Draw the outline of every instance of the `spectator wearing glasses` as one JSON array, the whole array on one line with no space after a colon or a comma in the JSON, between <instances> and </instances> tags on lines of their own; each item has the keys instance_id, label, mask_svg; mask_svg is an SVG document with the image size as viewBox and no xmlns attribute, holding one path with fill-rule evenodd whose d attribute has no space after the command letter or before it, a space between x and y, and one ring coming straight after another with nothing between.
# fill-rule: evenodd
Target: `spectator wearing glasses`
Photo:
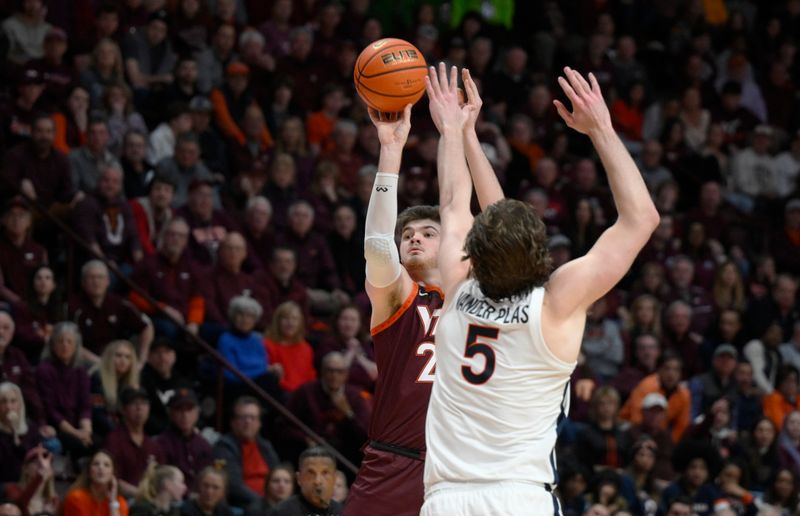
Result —
<instances>
[{"instance_id":1,"label":"spectator wearing glasses","mask_svg":"<svg viewBox=\"0 0 800 516\"><path fill-rule=\"evenodd\" d=\"M278 465L279 461L277 453L270 442L261 437L261 407L255 398L245 396L238 399L234 405L230 433L225 435L215 444L213 452L215 458L224 460L230 483L228 499L230 505L244 508L265 495L265 483L270 470Z\"/></svg>"}]
</instances>

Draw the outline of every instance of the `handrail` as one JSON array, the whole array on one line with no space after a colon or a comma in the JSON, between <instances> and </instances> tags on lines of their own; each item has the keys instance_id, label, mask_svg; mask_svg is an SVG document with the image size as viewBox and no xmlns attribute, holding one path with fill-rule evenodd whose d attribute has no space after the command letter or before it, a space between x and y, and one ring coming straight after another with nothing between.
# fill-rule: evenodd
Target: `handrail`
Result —
<instances>
[{"instance_id":1,"label":"handrail","mask_svg":"<svg viewBox=\"0 0 800 516\"><path fill-rule=\"evenodd\" d=\"M337 459L340 463L354 474L358 471L357 467L352 463L340 452L310 428L279 402L234 366L213 347L198 336L188 331L183 323L174 318L162 308L160 304L145 290L122 273L116 264L97 252L79 235L67 224L52 214L37 201L30 198L23 192L16 187L12 187L22 198L40 214L54 224L71 240L79 245L92 256L101 261L124 283L150 304L155 307L159 314L167 318L183 331L190 341L212 356L216 362L232 372L240 381L254 391L256 395L320 445L328 449Z\"/></svg>"}]
</instances>

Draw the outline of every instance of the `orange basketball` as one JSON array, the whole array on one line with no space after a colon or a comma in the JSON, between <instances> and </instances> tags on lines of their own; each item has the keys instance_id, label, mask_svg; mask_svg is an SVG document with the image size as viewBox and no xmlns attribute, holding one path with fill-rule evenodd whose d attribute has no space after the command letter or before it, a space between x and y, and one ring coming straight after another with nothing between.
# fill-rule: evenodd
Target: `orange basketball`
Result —
<instances>
[{"instance_id":1,"label":"orange basketball","mask_svg":"<svg viewBox=\"0 0 800 516\"><path fill-rule=\"evenodd\" d=\"M394 38L385 38L372 43L363 50L357 59L354 70L354 83L360 96L368 106L382 112L401 112L406 104L417 102L425 91L424 78L427 73L426 62L421 52L409 42Z\"/></svg>"}]
</instances>

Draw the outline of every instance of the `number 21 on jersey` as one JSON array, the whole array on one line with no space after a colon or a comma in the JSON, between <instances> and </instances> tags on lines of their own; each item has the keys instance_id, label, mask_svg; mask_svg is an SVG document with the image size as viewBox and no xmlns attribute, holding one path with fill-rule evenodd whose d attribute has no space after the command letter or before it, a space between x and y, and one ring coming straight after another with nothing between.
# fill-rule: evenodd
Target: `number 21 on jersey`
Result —
<instances>
[{"instance_id":1,"label":"number 21 on jersey","mask_svg":"<svg viewBox=\"0 0 800 516\"><path fill-rule=\"evenodd\" d=\"M417 383L432 383L435 378L435 368L436 364L434 339L441 309L436 309L432 311L426 306L417 306L418 315L424 330L425 336L416 349L416 356L428 356L428 359L420 372L417 379Z\"/></svg>"}]
</instances>

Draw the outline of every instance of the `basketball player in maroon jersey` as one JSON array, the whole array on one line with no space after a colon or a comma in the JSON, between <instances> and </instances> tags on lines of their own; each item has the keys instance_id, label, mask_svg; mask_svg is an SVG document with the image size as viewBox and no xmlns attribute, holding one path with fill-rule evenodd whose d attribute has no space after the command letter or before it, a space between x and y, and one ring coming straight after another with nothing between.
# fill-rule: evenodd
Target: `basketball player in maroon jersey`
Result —
<instances>
[{"instance_id":1,"label":"basketball player in maroon jersey","mask_svg":"<svg viewBox=\"0 0 800 516\"><path fill-rule=\"evenodd\" d=\"M410 105L396 118L387 120L386 115L371 111L370 116L377 129L381 146L377 173L367 212L365 232L366 290L372 305L371 332L379 374L376 384L373 414L369 429L369 441L364 450L364 459L345 506L344 516L418 516L424 497L425 422L435 369L434 336L443 297L440 285L441 277L437 267L440 229L438 208L433 206L413 206L397 216L397 187L402 153L410 128ZM474 83L465 72L465 84L474 94L469 97L475 107L465 129L465 153L481 205L488 204L502 192L493 170L480 145L475 129L481 101ZM399 253L394 239L396 228L402 232Z\"/></svg>"}]
</instances>

